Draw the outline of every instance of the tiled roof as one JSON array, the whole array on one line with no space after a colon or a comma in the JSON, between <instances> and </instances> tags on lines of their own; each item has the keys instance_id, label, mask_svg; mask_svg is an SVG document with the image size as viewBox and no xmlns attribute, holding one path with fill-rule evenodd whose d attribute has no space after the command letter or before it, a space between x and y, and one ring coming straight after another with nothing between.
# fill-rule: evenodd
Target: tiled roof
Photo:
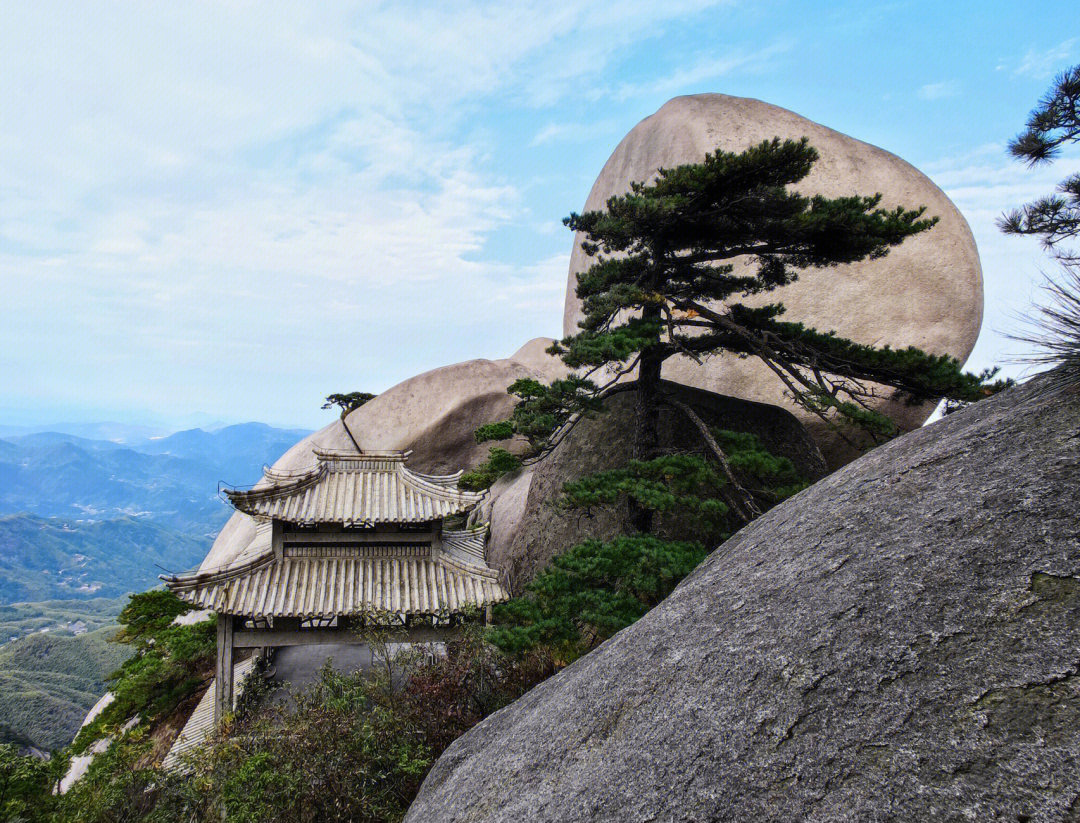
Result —
<instances>
[{"instance_id":1,"label":"tiled roof","mask_svg":"<svg viewBox=\"0 0 1080 823\"><path fill-rule=\"evenodd\" d=\"M457 613L470 606L481 607L507 598L496 572L484 566L460 561L444 554L433 560L427 545L410 552L401 547L389 552L374 547L344 556L288 556L276 561L273 556L216 574L177 576L167 580L169 587L184 601L222 613L259 617L276 616L311 618L379 611L404 615Z\"/></svg>"},{"instance_id":2,"label":"tiled roof","mask_svg":"<svg viewBox=\"0 0 1080 823\"><path fill-rule=\"evenodd\" d=\"M482 495L456 489L456 482L460 474L437 476L414 473L405 466L406 452L381 452L357 453L316 450L316 465L307 471L291 473L266 470L264 481L252 490L225 490L226 494L237 510L259 518L270 518L303 525L326 523L367 526L379 523L423 523L470 511L480 500Z\"/></svg>"},{"instance_id":3,"label":"tiled roof","mask_svg":"<svg viewBox=\"0 0 1080 823\"><path fill-rule=\"evenodd\" d=\"M473 528L462 530L442 530L443 548L453 556L468 563L485 564L485 549L488 526L486 523Z\"/></svg>"}]
</instances>

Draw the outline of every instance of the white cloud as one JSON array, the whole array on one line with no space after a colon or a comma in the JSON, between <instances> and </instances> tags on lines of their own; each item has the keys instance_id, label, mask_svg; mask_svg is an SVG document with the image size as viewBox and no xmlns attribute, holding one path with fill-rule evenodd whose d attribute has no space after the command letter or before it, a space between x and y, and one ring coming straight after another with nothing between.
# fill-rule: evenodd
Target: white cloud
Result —
<instances>
[{"instance_id":1,"label":"white cloud","mask_svg":"<svg viewBox=\"0 0 1080 823\"><path fill-rule=\"evenodd\" d=\"M917 92L918 97L924 100L933 101L957 96L960 92L959 84L954 81L943 81L923 85Z\"/></svg>"},{"instance_id":2,"label":"white cloud","mask_svg":"<svg viewBox=\"0 0 1080 823\"><path fill-rule=\"evenodd\" d=\"M466 357L506 355L531 334L559 332L567 260L555 257L511 266L482 261L487 234L526 213L516 187L486 168L485 148L469 129L469 117L495 95L518 106L542 106L584 92L629 43L652 36L667 21L726 4L725 0L678 0L662 5L636 0L618 6L577 1L557 5L523 2L329 4L247 3L171 5L47 2L7 6L0 46L0 299L12 320L0 329L0 368L8 405L70 402L71 398L179 412L204 409L300 421L314 398L349 384L379 389L434 365ZM553 125L547 140L580 141L611 124Z\"/></svg>"},{"instance_id":3,"label":"white cloud","mask_svg":"<svg viewBox=\"0 0 1080 823\"><path fill-rule=\"evenodd\" d=\"M585 123L550 123L539 130L529 142L529 147L535 147L554 142L582 143L610 135L618 128L616 124L609 120L601 120Z\"/></svg>"},{"instance_id":4,"label":"white cloud","mask_svg":"<svg viewBox=\"0 0 1080 823\"><path fill-rule=\"evenodd\" d=\"M1013 70L1013 76L1025 75L1037 78L1047 78L1064 69L1072 57L1078 38L1070 38L1050 48L1041 50L1033 49L1028 50Z\"/></svg>"},{"instance_id":5,"label":"white cloud","mask_svg":"<svg viewBox=\"0 0 1080 823\"><path fill-rule=\"evenodd\" d=\"M630 83L619 86L614 95L619 99L626 99L647 94L664 95L701 91L700 86L738 71L755 72L770 67L778 56L790 50L794 43L784 39L758 49L734 48L730 54L719 57L702 57L693 65L675 70L655 80L643 83Z\"/></svg>"},{"instance_id":6,"label":"white cloud","mask_svg":"<svg viewBox=\"0 0 1080 823\"><path fill-rule=\"evenodd\" d=\"M547 125L535 134L528 146L533 147L556 140L561 139L568 135L573 133L574 129L573 125L569 124L556 124L552 123Z\"/></svg>"}]
</instances>

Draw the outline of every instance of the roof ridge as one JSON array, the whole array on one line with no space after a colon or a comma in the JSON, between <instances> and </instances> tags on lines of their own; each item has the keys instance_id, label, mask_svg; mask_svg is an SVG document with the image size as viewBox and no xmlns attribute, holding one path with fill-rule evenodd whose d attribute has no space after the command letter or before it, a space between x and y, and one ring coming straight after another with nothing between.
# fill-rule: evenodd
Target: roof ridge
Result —
<instances>
[{"instance_id":1,"label":"roof ridge","mask_svg":"<svg viewBox=\"0 0 1080 823\"><path fill-rule=\"evenodd\" d=\"M478 503L484 494L469 491L436 482L421 474L414 472L402 463L400 471L405 477L426 491L430 490L436 496L448 497L456 502L473 499Z\"/></svg>"},{"instance_id":2,"label":"roof ridge","mask_svg":"<svg viewBox=\"0 0 1080 823\"><path fill-rule=\"evenodd\" d=\"M367 450L359 452L346 449L336 449L313 447L312 451L318 459L323 460L328 459L348 461L371 460L383 460L389 462L404 462L412 454L412 450Z\"/></svg>"}]
</instances>

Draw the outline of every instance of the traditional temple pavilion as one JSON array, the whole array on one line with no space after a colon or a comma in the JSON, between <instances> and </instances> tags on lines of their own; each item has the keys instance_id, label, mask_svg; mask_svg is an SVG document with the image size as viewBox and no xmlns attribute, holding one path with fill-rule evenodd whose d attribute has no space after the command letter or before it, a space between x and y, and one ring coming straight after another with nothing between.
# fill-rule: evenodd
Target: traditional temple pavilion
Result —
<instances>
[{"instance_id":1,"label":"traditional temple pavilion","mask_svg":"<svg viewBox=\"0 0 1080 823\"><path fill-rule=\"evenodd\" d=\"M163 577L168 587L186 602L218 613L218 663L215 684L215 720L232 704L234 650L357 640L350 627L358 621L392 622L404 626L411 641L436 639L467 610L486 611L490 604L507 598L497 573L485 563L485 528L444 529L447 519L464 520L482 497L456 488L460 474L438 476L419 474L406 467L407 452L354 452L315 450L315 466L295 473L265 469L263 481L250 490L226 489L225 493L234 508L256 520L255 538L245 552L225 567Z\"/></svg>"}]
</instances>

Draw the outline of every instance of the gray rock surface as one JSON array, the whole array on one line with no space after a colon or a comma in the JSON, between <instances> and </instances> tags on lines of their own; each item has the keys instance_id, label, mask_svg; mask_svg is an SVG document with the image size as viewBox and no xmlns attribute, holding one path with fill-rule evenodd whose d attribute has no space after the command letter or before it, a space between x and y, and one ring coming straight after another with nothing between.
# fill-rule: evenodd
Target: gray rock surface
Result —
<instances>
[{"instance_id":1,"label":"gray rock surface","mask_svg":"<svg viewBox=\"0 0 1080 823\"><path fill-rule=\"evenodd\" d=\"M490 507L491 538L488 547L488 563L505 572L511 592L516 592L554 557L587 538L606 539L632 531L625 507L603 507L588 514L556 507L565 483L595 472L623 466L633 457L630 439L618 433L631 429L636 415L636 394L630 390L611 395L601 416L580 421L550 454L517 476L503 480L491 489L492 503ZM819 449L798 420L790 412L778 407L716 394L667 382L665 390L694 409L709 426L754 433L772 453L791 459L804 478L817 481L828 471ZM662 449L706 452L700 435L682 412L663 406L660 415L660 445ZM659 533L707 541L707 534L695 532L693 524L677 520L660 520Z\"/></svg>"},{"instance_id":2,"label":"gray rock surface","mask_svg":"<svg viewBox=\"0 0 1080 823\"><path fill-rule=\"evenodd\" d=\"M458 740L439 758L408 815L407 821L1059 821L1080 819L1080 393L1041 397L1030 383L926 427L870 453L766 514L726 543L648 615Z\"/></svg>"},{"instance_id":3,"label":"gray rock surface","mask_svg":"<svg viewBox=\"0 0 1080 823\"><path fill-rule=\"evenodd\" d=\"M800 192L834 197L882 192L884 206L926 206L928 214L940 217L940 223L928 232L909 239L881 259L807 272L797 283L760 298L759 302L783 301L791 319L868 344L918 347L933 353L951 354L963 362L973 348L981 325L983 302L981 268L972 233L960 212L929 178L895 155L762 101L717 94L702 94L674 98L632 129L606 162L587 199L585 210L602 209L609 197L627 192L631 182L653 179L658 168L700 161L713 150L739 151L767 139L808 137L821 156L809 176L796 187ZM782 405L788 404L781 383L757 360L718 355L701 366L684 358L673 358L664 365L664 378L723 394ZM581 314L575 291L577 274L594 262L583 253L578 235L571 256L564 320L564 334L575 334ZM858 455L813 417L791 405L813 433L830 463L836 467ZM883 402L886 411L905 428L916 428L926 420L933 408Z\"/></svg>"}]
</instances>

